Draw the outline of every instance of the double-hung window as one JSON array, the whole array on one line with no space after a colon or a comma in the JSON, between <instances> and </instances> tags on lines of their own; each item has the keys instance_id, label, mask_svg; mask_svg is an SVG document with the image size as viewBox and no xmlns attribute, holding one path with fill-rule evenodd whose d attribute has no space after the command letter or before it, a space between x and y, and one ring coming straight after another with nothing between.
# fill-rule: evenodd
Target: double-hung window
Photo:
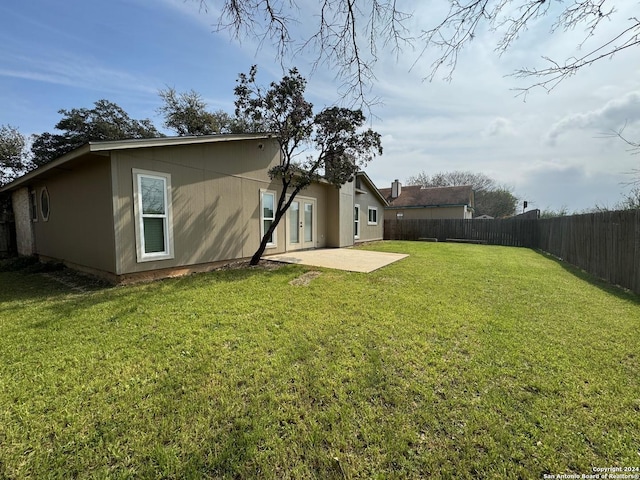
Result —
<instances>
[{"instance_id":1,"label":"double-hung window","mask_svg":"<svg viewBox=\"0 0 640 480\"><path fill-rule=\"evenodd\" d=\"M275 192L263 190L261 190L260 206L261 216L261 238L263 238L265 234L275 220ZM269 247L274 247L277 245L276 238L276 232L274 231L269 237L267 245Z\"/></svg>"},{"instance_id":2,"label":"double-hung window","mask_svg":"<svg viewBox=\"0 0 640 480\"><path fill-rule=\"evenodd\" d=\"M133 169L134 183L134 205L135 215L137 258L138 262L169 259L174 258L171 198L171 178L170 174Z\"/></svg>"},{"instance_id":3,"label":"double-hung window","mask_svg":"<svg viewBox=\"0 0 640 480\"><path fill-rule=\"evenodd\" d=\"M355 239L359 239L360 235L360 205L355 203L354 208L354 237Z\"/></svg>"},{"instance_id":4,"label":"double-hung window","mask_svg":"<svg viewBox=\"0 0 640 480\"><path fill-rule=\"evenodd\" d=\"M37 222L38 220L37 198L37 196L35 191L30 189L29 193L30 213L32 222Z\"/></svg>"},{"instance_id":5,"label":"double-hung window","mask_svg":"<svg viewBox=\"0 0 640 480\"><path fill-rule=\"evenodd\" d=\"M378 211L376 207L368 207L368 225L377 225L378 223Z\"/></svg>"}]
</instances>

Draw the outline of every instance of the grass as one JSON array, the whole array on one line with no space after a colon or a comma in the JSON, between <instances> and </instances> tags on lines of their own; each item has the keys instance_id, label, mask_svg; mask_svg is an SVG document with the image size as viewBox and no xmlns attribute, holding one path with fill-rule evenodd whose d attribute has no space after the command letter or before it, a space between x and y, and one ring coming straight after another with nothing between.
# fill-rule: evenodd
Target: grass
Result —
<instances>
[{"instance_id":1,"label":"grass","mask_svg":"<svg viewBox=\"0 0 640 480\"><path fill-rule=\"evenodd\" d=\"M287 265L275 270L230 270L128 287L107 288L78 293L44 275L10 270L0 274L0 478L542 478L544 474L591 474L594 467L640 466L640 298L600 283L563 264L530 250L471 245L382 242L365 248L408 253L411 257L369 274L325 270L307 285L289 285L311 268Z\"/></svg>"}]
</instances>

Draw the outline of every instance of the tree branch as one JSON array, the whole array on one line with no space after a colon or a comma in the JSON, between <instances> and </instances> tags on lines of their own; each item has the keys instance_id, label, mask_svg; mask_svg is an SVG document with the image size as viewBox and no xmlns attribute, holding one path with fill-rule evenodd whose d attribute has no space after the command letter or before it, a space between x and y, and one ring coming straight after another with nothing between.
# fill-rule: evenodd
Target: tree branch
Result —
<instances>
[{"instance_id":1,"label":"tree branch","mask_svg":"<svg viewBox=\"0 0 640 480\"><path fill-rule=\"evenodd\" d=\"M550 15L555 15L550 32L569 31L581 26L585 28L585 38L575 47L581 49L605 19L611 19L616 9L606 4L613 0L575 0L560 9L552 8L552 0L449 0L449 13L432 28L410 27L409 22L415 19L414 14L400 11L397 0L321 0L316 4L304 2L305 8L316 8L311 14L298 10L298 0L221 0L222 6L218 19L218 30L227 30L238 40L247 37L257 38L261 47L269 41L275 47L277 58L282 64L286 57L313 54L312 73L322 68L334 71L343 100L349 100L352 106L358 104L370 107L379 102L378 98L371 98L371 91L376 78L374 69L378 61L381 47L389 49L398 56L404 47L419 48L410 71L422 60L428 50L434 49L440 52L424 80L433 80L438 73L444 71L444 78L450 80L457 66L462 50L481 33L488 29L497 36L495 50L498 55L503 55L532 23ZM517 78L539 78L543 80L519 91L523 94L538 86L550 92L561 82L581 69L640 43L640 23L637 18L630 18L632 24L608 41L584 55L569 58L563 62L543 57L549 63L546 68L522 68L511 74ZM297 31L291 28L302 15L306 15L316 23L311 33ZM198 0L201 10L208 11L206 0Z\"/></svg>"},{"instance_id":2,"label":"tree branch","mask_svg":"<svg viewBox=\"0 0 640 480\"><path fill-rule=\"evenodd\" d=\"M542 88L549 92L565 79L575 74L579 70L605 58L611 58L617 53L627 49L631 47L640 45L640 21L636 18L632 18L633 24L622 32L602 45L580 57L570 57L564 64L560 64L553 60L547 57L542 57L551 65L546 68L540 69L533 69L525 68L517 70L511 75L517 78L540 77L545 79L524 88L513 89L519 92L518 95L526 95L531 90L538 87ZM622 40L622 43L616 44L617 40Z\"/></svg>"}]
</instances>

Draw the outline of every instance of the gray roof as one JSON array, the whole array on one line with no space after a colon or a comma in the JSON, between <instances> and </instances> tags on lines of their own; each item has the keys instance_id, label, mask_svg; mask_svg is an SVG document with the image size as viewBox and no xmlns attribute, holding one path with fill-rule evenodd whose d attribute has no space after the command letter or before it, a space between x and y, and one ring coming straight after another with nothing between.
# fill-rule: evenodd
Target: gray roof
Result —
<instances>
[{"instance_id":1,"label":"gray roof","mask_svg":"<svg viewBox=\"0 0 640 480\"><path fill-rule=\"evenodd\" d=\"M384 188L379 190L392 208L411 207L462 206L463 205L474 206L473 197L473 190L471 186L437 187L424 187L419 186L402 186L400 195L396 198L391 198L391 188Z\"/></svg>"},{"instance_id":2,"label":"gray roof","mask_svg":"<svg viewBox=\"0 0 640 480\"><path fill-rule=\"evenodd\" d=\"M55 160L36 169L0 188L0 193L12 190L47 172L56 169L73 160L88 154L121 150L168 146L175 146L201 144L232 141L265 139L272 138L272 134L219 134L213 135L166 137L143 139L135 139L89 142L71 151Z\"/></svg>"}]
</instances>

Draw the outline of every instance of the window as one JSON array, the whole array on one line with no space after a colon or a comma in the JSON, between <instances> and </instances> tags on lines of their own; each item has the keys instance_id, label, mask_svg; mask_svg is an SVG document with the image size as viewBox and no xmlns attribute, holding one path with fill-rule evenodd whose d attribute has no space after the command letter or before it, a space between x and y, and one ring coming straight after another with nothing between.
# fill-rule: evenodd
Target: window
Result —
<instances>
[{"instance_id":1,"label":"window","mask_svg":"<svg viewBox=\"0 0 640 480\"><path fill-rule=\"evenodd\" d=\"M35 191L31 190L29 190L29 198L31 221L36 222L38 221L37 196Z\"/></svg>"},{"instance_id":2,"label":"window","mask_svg":"<svg viewBox=\"0 0 640 480\"><path fill-rule=\"evenodd\" d=\"M171 194L171 175L162 173L148 172L134 169L134 204L136 220L136 236L137 258L139 262L146 261L170 259L174 257L173 252Z\"/></svg>"},{"instance_id":3,"label":"window","mask_svg":"<svg viewBox=\"0 0 640 480\"><path fill-rule=\"evenodd\" d=\"M263 238L275 219L275 193L269 191L261 190L261 205L260 209L261 213L261 238ZM276 240L276 233L274 230L268 240L267 247L275 247L277 243Z\"/></svg>"},{"instance_id":4,"label":"window","mask_svg":"<svg viewBox=\"0 0 640 480\"><path fill-rule=\"evenodd\" d=\"M46 188L43 188L40 193L40 210L43 221L48 221L50 212L50 201L48 191Z\"/></svg>"},{"instance_id":5,"label":"window","mask_svg":"<svg viewBox=\"0 0 640 480\"><path fill-rule=\"evenodd\" d=\"M360 205L356 204L354 210L354 237L355 239L359 239L360 233Z\"/></svg>"},{"instance_id":6,"label":"window","mask_svg":"<svg viewBox=\"0 0 640 480\"><path fill-rule=\"evenodd\" d=\"M377 225L378 223L378 212L376 207L368 207L368 225Z\"/></svg>"}]
</instances>

